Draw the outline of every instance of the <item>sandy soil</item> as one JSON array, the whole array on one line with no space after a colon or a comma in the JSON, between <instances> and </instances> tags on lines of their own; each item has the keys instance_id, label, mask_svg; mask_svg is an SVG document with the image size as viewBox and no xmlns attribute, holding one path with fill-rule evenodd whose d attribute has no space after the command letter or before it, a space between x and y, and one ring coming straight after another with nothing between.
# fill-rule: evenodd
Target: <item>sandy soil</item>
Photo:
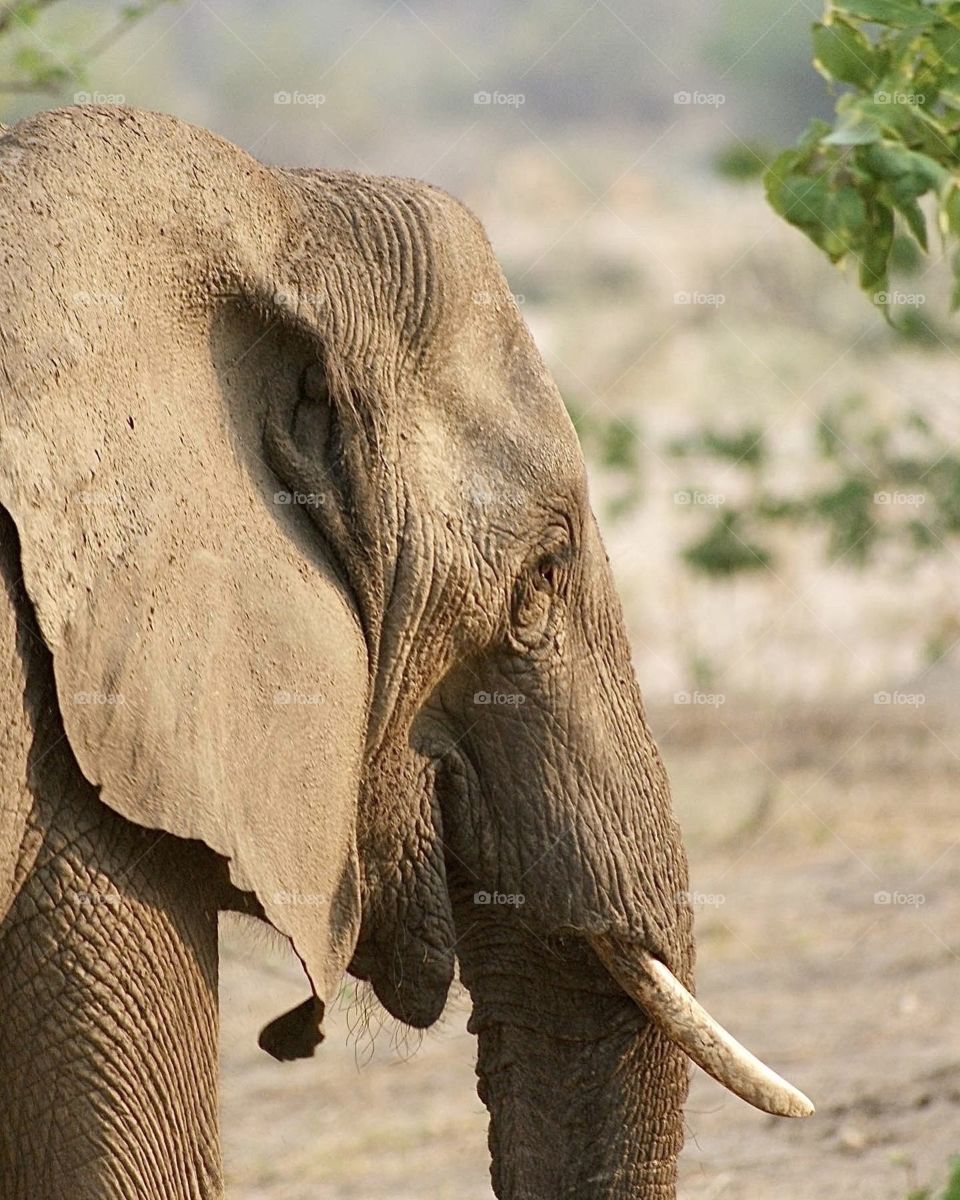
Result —
<instances>
[{"instance_id":1,"label":"sandy soil","mask_svg":"<svg viewBox=\"0 0 960 1200\"><path fill-rule=\"evenodd\" d=\"M688 841L698 918L700 996L720 1020L815 1099L819 1114L809 1122L783 1122L757 1114L696 1071L688 1106L680 1194L686 1200L820 1200L904 1200L912 1186L942 1182L948 1159L960 1151L960 1011L956 1003L960 949L960 820L956 814L960 733L951 729L945 712L872 707L867 712L759 714L675 708L653 714ZM368 1010L348 986L316 1060L279 1066L256 1048L256 1034L266 1021L305 996L302 976L284 948L233 923L223 933L223 1127L230 1200L489 1200L484 1113L474 1091L472 1038L465 1032L466 1003L455 997L442 1024L419 1041Z\"/></svg>"}]
</instances>

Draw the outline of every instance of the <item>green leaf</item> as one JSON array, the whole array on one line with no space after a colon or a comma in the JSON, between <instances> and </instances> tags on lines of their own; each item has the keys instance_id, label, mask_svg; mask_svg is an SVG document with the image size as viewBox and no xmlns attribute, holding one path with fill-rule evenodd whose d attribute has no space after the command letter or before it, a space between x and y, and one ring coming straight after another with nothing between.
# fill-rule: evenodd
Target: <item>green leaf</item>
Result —
<instances>
[{"instance_id":1,"label":"green leaf","mask_svg":"<svg viewBox=\"0 0 960 1200\"><path fill-rule=\"evenodd\" d=\"M31 77L35 77L41 75L47 65L47 60L43 52L33 46L24 46L17 49L13 56L12 60L18 72Z\"/></svg>"},{"instance_id":2,"label":"green leaf","mask_svg":"<svg viewBox=\"0 0 960 1200\"><path fill-rule=\"evenodd\" d=\"M864 291L868 293L875 304L886 307L879 299L880 294L888 292L888 263L894 235L894 222L893 211L879 201L875 201L870 212L870 234L863 241L860 256L860 284Z\"/></svg>"},{"instance_id":3,"label":"green leaf","mask_svg":"<svg viewBox=\"0 0 960 1200\"><path fill-rule=\"evenodd\" d=\"M949 1181L944 1195L943 1200L960 1200L960 1158L955 1158L951 1160Z\"/></svg>"},{"instance_id":4,"label":"green leaf","mask_svg":"<svg viewBox=\"0 0 960 1200\"><path fill-rule=\"evenodd\" d=\"M37 0L21 0L20 3L10 6L12 10L9 14L12 26L31 26L35 24L38 16L39 8Z\"/></svg>"},{"instance_id":5,"label":"green leaf","mask_svg":"<svg viewBox=\"0 0 960 1200\"><path fill-rule=\"evenodd\" d=\"M838 226L854 235L858 234L868 222L867 208L864 199L854 186L847 184L840 188L834 199L833 210Z\"/></svg>"},{"instance_id":6,"label":"green leaf","mask_svg":"<svg viewBox=\"0 0 960 1200\"><path fill-rule=\"evenodd\" d=\"M885 25L903 28L911 28L931 24L936 18L937 14L918 0L842 0L832 6L835 12Z\"/></svg>"},{"instance_id":7,"label":"green leaf","mask_svg":"<svg viewBox=\"0 0 960 1200\"><path fill-rule=\"evenodd\" d=\"M802 225L821 222L828 214L830 194L828 185L824 179L801 174L793 174L785 181L783 187L783 214L789 222Z\"/></svg>"},{"instance_id":8,"label":"green leaf","mask_svg":"<svg viewBox=\"0 0 960 1200\"><path fill-rule=\"evenodd\" d=\"M615 469L634 470L637 466L637 451L638 437L636 428L631 420L612 419L604 430L601 451L601 460L607 468Z\"/></svg>"},{"instance_id":9,"label":"green leaf","mask_svg":"<svg viewBox=\"0 0 960 1200\"><path fill-rule=\"evenodd\" d=\"M881 140L883 133L882 126L876 121L861 114L857 114L848 120L843 122L828 136L824 140L827 145L852 146L870 144Z\"/></svg>"},{"instance_id":10,"label":"green leaf","mask_svg":"<svg viewBox=\"0 0 960 1200\"><path fill-rule=\"evenodd\" d=\"M941 196L940 222L942 231L945 235L951 233L955 236L960 236L960 186L956 183L950 183Z\"/></svg>"},{"instance_id":11,"label":"green leaf","mask_svg":"<svg viewBox=\"0 0 960 1200\"><path fill-rule=\"evenodd\" d=\"M866 147L861 153L859 161L877 178L894 182L902 189L901 196L919 196L932 189L938 189L950 182L950 172L931 157L909 149L897 143L886 141Z\"/></svg>"},{"instance_id":12,"label":"green leaf","mask_svg":"<svg viewBox=\"0 0 960 1200\"><path fill-rule=\"evenodd\" d=\"M960 272L955 265L954 272L954 282L951 297L950 308L951 312L957 312L960 308Z\"/></svg>"},{"instance_id":13,"label":"green leaf","mask_svg":"<svg viewBox=\"0 0 960 1200\"><path fill-rule=\"evenodd\" d=\"M960 71L960 40L957 28L949 24L942 24L933 28L929 34L930 42L936 51L939 61L954 71Z\"/></svg>"},{"instance_id":14,"label":"green leaf","mask_svg":"<svg viewBox=\"0 0 960 1200\"><path fill-rule=\"evenodd\" d=\"M851 24L841 19L835 19L829 24L815 24L813 30L814 66L829 79L845 82L862 87L874 86L877 79L873 48L868 40Z\"/></svg>"},{"instance_id":15,"label":"green leaf","mask_svg":"<svg viewBox=\"0 0 960 1200\"><path fill-rule=\"evenodd\" d=\"M742 571L762 569L770 565L772 556L766 549L750 541L741 528L742 515L734 512L726 512L716 517L711 527L705 535L684 549L683 558L693 568L709 576L731 576Z\"/></svg>"},{"instance_id":16,"label":"green leaf","mask_svg":"<svg viewBox=\"0 0 960 1200\"><path fill-rule=\"evenodd\" d=\"M928 251L928 244L925 215L916 200L912 199L895 200L895 206L906 222L908 227L924 251Z\"/></svg>"}]
</instances>

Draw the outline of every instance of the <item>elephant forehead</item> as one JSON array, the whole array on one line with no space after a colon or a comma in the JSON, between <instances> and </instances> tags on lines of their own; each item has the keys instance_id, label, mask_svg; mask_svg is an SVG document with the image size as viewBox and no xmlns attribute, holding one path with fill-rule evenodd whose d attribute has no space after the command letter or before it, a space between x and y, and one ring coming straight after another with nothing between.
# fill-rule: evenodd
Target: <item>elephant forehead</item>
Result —
<instances>
[{"instance_id":1,"label":"elephant forehead","mask_svg":"<svg viewBox=\"0 0 960 1200\"><path fill-rule=\"evenodd\" d=\"M438 189L414 181L303 172L300 184L323 193L328 207L343 224L337 244L352 241L358 269L353 282L368 285L367 303L380 310L378 319L365 328L361 320L348 321L352 344L337 336L347 360L369 353L369 341L382 336L384 319L393 331L387 342L398 344L404 365L397 380L402 422L420 450L420 463L435 481L449 477L458 491L464 479L478 479L477 490L501 490L507 478L515 491L581 493L585 473L577 437L558 391L523 320L481 223L463 204Z\"/></svg>"},{"instance_id":2,"label":"elephant forehead","mask_svg":"<svg viewBox=\"0 0 960 1200\"><path fill-rule=\"evenodd\" d=\"M458 499L470 506L515 508L556 501L579 502L586 498L585 466L576 433L558 392L524 329L520 345L508 338L461 339L430 378L417 406L416 437L422 468L455 504Z\"/></svg>"}]
</instances>

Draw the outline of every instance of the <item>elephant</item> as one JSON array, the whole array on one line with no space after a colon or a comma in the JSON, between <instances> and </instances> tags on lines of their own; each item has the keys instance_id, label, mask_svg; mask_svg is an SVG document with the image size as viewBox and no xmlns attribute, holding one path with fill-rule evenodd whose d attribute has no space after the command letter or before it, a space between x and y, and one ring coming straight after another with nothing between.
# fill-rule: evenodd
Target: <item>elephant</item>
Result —
<instances>
[{"instance_id":1,"label":"elephant","mask_svg":"<svg viewBox=\"0 0 960 1200\"><path fill-rule=\"evenodd\" d=\"M695 1001L687 865L664 768L645 716L612 573L590 505L579 440L476 217L445 192L421 182L338 171L268 167L220 137L170 116L123 106L78 105L35 114L0 135L0 574L0 731L0 1195L3 1200L175 1200L222 1195L217 1108L217 925L220 912L246 912L286 938L304 968L306 1000L264 1028L259 1044L279 1061L313 1055L345 971L368 983L393 1018L420 1029L439 1019L456 969L470 997L479 1094L488 1109L492 1188L504 1200L617 1200L674 1196L690 1062L762 1110L792 1117L812 1112L809 1100L748 1052Z\"/></svg>"}]
</instances>

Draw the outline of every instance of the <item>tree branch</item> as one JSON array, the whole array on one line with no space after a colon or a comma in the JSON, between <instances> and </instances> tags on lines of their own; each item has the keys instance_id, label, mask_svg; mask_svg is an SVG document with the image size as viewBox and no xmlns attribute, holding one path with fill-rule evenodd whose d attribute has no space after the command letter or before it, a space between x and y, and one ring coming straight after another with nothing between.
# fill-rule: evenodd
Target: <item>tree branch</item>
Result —
<instances>
[{"instance_id":1,"label":"tree branch","mask_svg":"<svg viewBox=\"0 0 960 1200\"><path fill-rule=\"evenodd\" d=\"M34 94L59 95L60 85L51 81L0 81L0 93L7 94Z\"/></svg>"},{"instance_id":2,"label":"tree branch","mask_svg":"<svg viewBox=\"0 0 960 1200\"><path fill-rule=\"evenodd\" d=\"M23 21L19 16L18 10L22 7L21 3L17 2L6 5L0 12L0 34L5 33L15 20ZM35 12L50 7L59 0L36 0L35 6Z\"/></svg>"},{"instance_id":3,"label":"tree branch","mask_svg":"<svg viewBox=\"0 0 960 1200\"><path fill-rule=\"evenodd\" d=\"M83 51L82 56L82 63L88 63L101 54L122 36L132 24L150 15L169 0L153 0L144 4L135 14L122 16L113 26ZM48 0L48 2L57 2L57 0Z\"/></svg>"}]
</instances>

